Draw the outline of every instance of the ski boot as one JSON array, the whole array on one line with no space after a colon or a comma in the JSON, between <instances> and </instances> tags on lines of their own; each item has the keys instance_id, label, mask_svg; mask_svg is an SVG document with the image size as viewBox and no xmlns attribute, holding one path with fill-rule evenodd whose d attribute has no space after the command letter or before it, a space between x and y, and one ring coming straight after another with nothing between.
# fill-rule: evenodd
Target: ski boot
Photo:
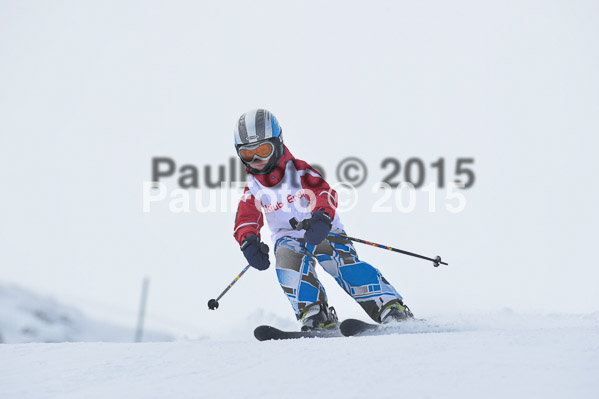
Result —
<instances>
[{"instance_id":1,"label":"ski boot","mask_svg":"<svg viewBox=\"0 0 599 399\"><path fill-rule=\"evenodd\" d=\"M400 300L395 300L385 306L382 311L379 318L381 324L386 324L392 322L399 322L403 321L407 319L413 318L413 315L409 308Z\"/></svg>"},{"instance_id":2,"label":"ski boot","mask_svg":"<svg viewBox=\"0 0 599 399\"><path fill-rule=\"evenodd\" d=\"M338 328L338 320L335 309L332 307L328 307L326 303L316 302L304 309L300 317L300 320L302 324L301 331L322 330L332 330Z\"/></svg>"}]
</instances>

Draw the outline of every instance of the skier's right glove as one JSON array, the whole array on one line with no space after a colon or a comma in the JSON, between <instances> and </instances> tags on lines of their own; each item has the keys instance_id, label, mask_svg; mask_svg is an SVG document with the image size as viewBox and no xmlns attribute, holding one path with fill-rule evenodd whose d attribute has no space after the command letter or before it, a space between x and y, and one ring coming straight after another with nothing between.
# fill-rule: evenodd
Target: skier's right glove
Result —
<instances>
[{"instance_id":1,"label":"skier's right glove","mask_svg":"<svg viewBox=\"0 0 599 399\"><path fill-rule=\"evenodd\" d=\"M255 268L259 270L266 270L270 265L269 257L268 253L270 248L264 243L260 242L256 235L250 235L245 238L242 243L240 248L247 260L250 265Z\"/></svg>"}]
</instances>

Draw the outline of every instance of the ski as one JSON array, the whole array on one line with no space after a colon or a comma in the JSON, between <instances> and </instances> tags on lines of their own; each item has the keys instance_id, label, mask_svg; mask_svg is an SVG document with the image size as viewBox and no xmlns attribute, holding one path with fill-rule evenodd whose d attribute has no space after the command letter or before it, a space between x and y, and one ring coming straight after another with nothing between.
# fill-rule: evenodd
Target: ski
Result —
<instances>
[{"instance_id":1,"label":"ski","mask_svg":"<svg viewBox=\"0 0 599 399\"><path fill-rule=\"evenodd\" d=\"M338 329L330 330L293 331L284 331L268 325L263 325L258 327L254 331L254 337L260 341L275 340L297 339L302 338L326 338L341 337L343 336Z\"/></svg>"},{"instance_id":2,"label":"ski","mask_svg":"<svg viewBox=\"0 0 599 399\"><path fill-rule=\"evenodd\" d=\"M375 332L380 328L378 324L367 323L357 319L346 319L341 323L340 327L340 331L342 335L347 337L351 336L362 335Z\"/></svg>"},{"instance_id":3,"label":"ski","mask_svg":"<svg viewBox=\"0 0 599 399\"><path fill-rule=\"evenodd\" d=\"M401 322L394 322L387 324L377 324L369 323L356 319L347 319L342 322L340 326L340 331L342 335L347 337L352 336L381 335L404 333L424 333L431 332L450 331L428 323L423 319L414 319L412 318Z\"/></svg>"}]
</instances>

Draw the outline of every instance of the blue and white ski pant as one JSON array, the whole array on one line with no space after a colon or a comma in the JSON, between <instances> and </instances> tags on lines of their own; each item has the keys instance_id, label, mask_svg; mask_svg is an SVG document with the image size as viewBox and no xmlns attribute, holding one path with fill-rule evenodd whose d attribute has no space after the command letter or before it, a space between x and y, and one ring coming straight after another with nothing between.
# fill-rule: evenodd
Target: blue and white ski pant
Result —
<instances>
[{"instance_id":1,"label":"blue and white ski pant","mask_svg":"<svg viewBox=\"0 0 599 399\"><path fill-rule=\"evenodd\" d=\"M328 303L326 293L316 274L314 257L327 273L334 277L338 284L359 303L369 316L378 323L383 307L393 301L403 300L401 296L376 268L365 262L359 260L356 252L350 240L329 235L326 239L317 246L307 245L303 239L284 236L277 240L275 244L276 270L278 279L295 312L298 319L303 311L307 306L316 302ZM346 234L342 230L336 233Z\"/></svg>"}]
</instances>

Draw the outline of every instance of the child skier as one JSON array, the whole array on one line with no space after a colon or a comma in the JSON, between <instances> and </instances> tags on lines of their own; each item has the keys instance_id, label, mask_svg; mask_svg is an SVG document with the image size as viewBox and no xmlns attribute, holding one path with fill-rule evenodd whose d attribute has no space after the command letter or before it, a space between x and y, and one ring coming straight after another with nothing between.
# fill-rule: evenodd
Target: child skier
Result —
<instances>
[{"instance_id":1,"label":"child skier","mask_svg":"<svg viewBox=\"0 0 599 399\"><path fill-rule=\"evenodd\" d=\"M293 157L283 142L282 130L276 118L266 109L249 110L239 118L235 130L235 146L238 155L246 166L248 179L243 196L239 203L235 221L234 236L249 264L259 270L266 270L270 265L267 246L260 239L260 232L264 220L263 211L272 234L278 279L295 312L297 319L301 321L303 331L337 328L337 317L333 308L328 306L326 293L316 274L315 258L347 293L355 299L375 322L384 323L411 318L412 314L400 295L375 267L359 259L350 240L329 233L345 234L344 228L336 211L336 194L318 172L305 162ZM292 228L288 220L294 217L299 221L309 219L309 227L303 232Z\"/></svg>"}]
</instances>

